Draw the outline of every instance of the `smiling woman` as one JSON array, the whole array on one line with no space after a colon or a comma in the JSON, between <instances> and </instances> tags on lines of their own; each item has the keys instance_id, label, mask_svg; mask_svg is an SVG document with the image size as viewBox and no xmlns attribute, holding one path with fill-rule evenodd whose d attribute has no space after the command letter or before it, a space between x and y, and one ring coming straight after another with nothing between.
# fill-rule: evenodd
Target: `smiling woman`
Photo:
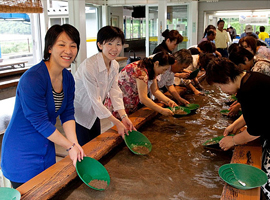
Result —
<instances>
[{"instance_id":1,"label":"smiling woman","mask_svg":"<svg viewBox=\"0 0 270 200\"><path fill-rule=\"evenodd\" d=\"M75 74L75 83L76 87L75 94L75 113L77 134L79 143L83 145L90 141L101 133L100 119L106 118L115 124L118 130L118 132L122 137L130 131L135 129L128 117L125 111L123 102L122 93L118 85L118 80L119 64L115 59L121 52L124 42L124 34L119 28L111 26L105 26L98 31L97 38L97 47L99 52L91 57L83 61ZM112 99L114 110L118 112L121 117L121 121L115 118L112 114L103 104L108 92Z\"/></svg>"},{"instance_id":2,"label":"smiling woman","mask_svg":"<svg viewBox=\"0 0 270 200\"><path fill-rule=\"evenodd\" d=\"M69 153L71 159L75 165L76 161L83 159L84 153L76 138L73 101L74 97L74 80L70 72L66 69L75 59L79 49L80 39L79 32L71 25L66 24L61 26L57 25L52 26L48 31L45 37L45 41L44 60L32 67L27 71L22 76L17 87L15 105L12 117L4 135L2 146L2 160L1 165L4 176L10 180L15 189L22 184L43 171L55 163L55 152L54 143L64 147ZM55 128L56 119L59 115L60 117L66 137L65 137Z\"/></svg>"}]
</instances>

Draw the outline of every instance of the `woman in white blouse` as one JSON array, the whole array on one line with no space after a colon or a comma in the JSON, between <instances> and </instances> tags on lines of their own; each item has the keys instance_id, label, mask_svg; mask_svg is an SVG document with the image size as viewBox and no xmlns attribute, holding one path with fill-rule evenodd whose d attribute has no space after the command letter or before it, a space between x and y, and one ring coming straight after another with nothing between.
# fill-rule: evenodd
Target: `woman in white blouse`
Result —
<instances>
[{"instance_id":1,"label":"woman in white blouse","mask_svg":"<svg viewBox=\"0 0 270 200\"><path fill-rule=\"evenodd\" d=\"M118 132L122 137L130 131L135 129L132 123L126 114L123 102L122 92L118 85L118 80L119 64L115 59L121 52L124 42L124 34L118 27L106 26L99 30L97 37L97 47L99 52L91 57L83 61L80 65L74 76L75 80L75 99L74 104L75 108L76 130L79 144L83 145L90 141L101 133L100 120L106 118L108 119L116 125ZM103 105L104 101L108 94L109 94L113 104L114 110L118 112L121 118L121 121L114 117L110 111Z\"/></svg>"}]
</instances>

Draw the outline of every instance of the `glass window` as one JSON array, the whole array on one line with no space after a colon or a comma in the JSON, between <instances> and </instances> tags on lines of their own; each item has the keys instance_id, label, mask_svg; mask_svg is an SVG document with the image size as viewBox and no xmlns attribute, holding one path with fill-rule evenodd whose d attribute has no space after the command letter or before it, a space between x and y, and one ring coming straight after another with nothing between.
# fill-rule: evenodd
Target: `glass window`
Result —
<instances>
[{"instance_id":1,"label":"glass window","mask_svg":"<svg viewBox=\"0 0 270 200\"><path fill-rule=\"evenodd\" d=\"M32 62L33 54L33 44L32 40L31 21L28 15L23 13L2 13L0 18L4 19L0 21L0 57L3 62L8 62L23 61L28 61L27 65L31 65L33 61Z\"/></svg>"},{"instance_id":2,"label":"glass window","mask_svg":"<svg viewBox=\"0 0 270 200\"><path fill-rule=\"evenodd\" d=\"M179 44L176 50L181 50L179 49L187 48L187 22L188 24L187 17L187 5L180 5L176 6L167 6L167 28L170 30L174 29L179 31L179 32L184 38L183 42Z\"/></svg>"},{"instance_id":3,"label":"glass window","mask_svg":"<svg viewBox=\"0 0 270 200\"><path fill-rule=\"evenodd\" d=\"M133 34L132 38L141 38L141 36L140 31L141 33L140 26L140 20L138 19L133 19Z\"/></svg>"},{"instance_id":4,"label":"glass window","mask_svg":"<svg viewBox=\"0 0 270 200\"><path fill-rule=\"evenodd\" d=\"M96 44L96 40L98 29L98 9L95 7L90 6L86 5L85 11L86 17L86 39L87 45L86 43L87 53L87 57L90 57L98 52Z\"/></svg>"}]
</instances>

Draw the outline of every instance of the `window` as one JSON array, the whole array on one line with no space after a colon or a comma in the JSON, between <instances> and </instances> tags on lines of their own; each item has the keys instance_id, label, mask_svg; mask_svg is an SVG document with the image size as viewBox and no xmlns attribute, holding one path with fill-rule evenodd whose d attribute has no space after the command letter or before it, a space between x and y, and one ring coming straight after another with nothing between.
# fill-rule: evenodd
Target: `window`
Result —
<instances>
[{"instance_id":1,"label":"window","mask_svg":"<svg viewBox=\"0 0 270 200\"><path fill-rule=\"evenodd\" d=\"M139 18L134 18L129 16L125 16L124 19L124 25L123 23L125 38L128 39L136 39L145 37L146 26L145 19Z\"/></svg>"},{"instance_id":2,"label":"window","mask_svg":"<svg viewBox=\"0 0 270 200\"><path fill-rule=\"evenodd\" d=\"M30 19L28 15L23 13L2 13L0 16L0 35L1 33L0 42L0 58L6 61L12 62L12 60L17 59L24 60L22 61L27 61L32 64L30 61L33 57L33 45L32 38L31 23Z\"/></svg>"}]
</instances>

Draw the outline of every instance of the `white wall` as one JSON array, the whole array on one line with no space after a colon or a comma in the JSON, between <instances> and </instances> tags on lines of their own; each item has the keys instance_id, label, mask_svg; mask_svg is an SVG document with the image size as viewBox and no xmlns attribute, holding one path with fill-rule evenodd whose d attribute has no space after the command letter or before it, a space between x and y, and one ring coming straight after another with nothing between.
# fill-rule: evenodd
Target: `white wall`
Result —
<instances>
[{"instance_id":1,"label":"white wall","mask_svg":"<svg viewBox=\"0 0 270 200\"><path fill-rule=\"evenodd\" d=\"M270 0L258 1L257 0L251 1L247 0L243 1L244 0L240 1L223 1L207 3L208 2L199 2L198 17L198 33L197 31L198 36L198 40L200 40L202 38L204 30L207 27L204 27L204 21L205 19L204 12L216 11L229 10L247 10L266 9L270 9ZM216 24L212 24L215 25L216 27Z\"/></svg>"},{"instance_id":2,"label":"white wall","mask_svg":"<svg viewBox=\"0 0 270 200\"><path fill-rule=\"evenodd\" d=\"M110 22L108 23L111 23L111 17L113 16L117 16L119 20L118 22L119 24L118 28L119 27L122 31L123 29L123 7L110 7L109 12L110 12L110 16L109 19L110 17Z\"/></svg>"}]
</instances>

